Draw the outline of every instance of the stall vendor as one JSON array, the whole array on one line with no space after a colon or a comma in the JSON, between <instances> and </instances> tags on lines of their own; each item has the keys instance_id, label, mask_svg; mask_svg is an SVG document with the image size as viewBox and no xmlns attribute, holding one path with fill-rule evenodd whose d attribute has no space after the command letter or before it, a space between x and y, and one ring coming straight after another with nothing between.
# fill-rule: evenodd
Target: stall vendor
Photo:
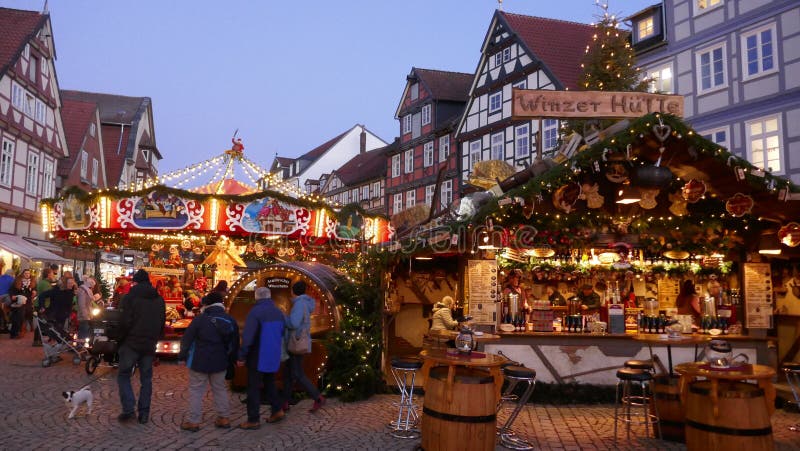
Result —
<instances>
[{"instance_id":1,"label":"stall vendor","mask_svg":"<svg viewBox=\"0 0 800 451\"><path fill-rule=\"evenodd\" d=\"M581 310L585 311L590 310L595 310L599 309L601 301L600 297L593 289L592 284L584 284L579 292L577 296L581 303Z\"/></svg>"},{"instance_id":2,"label":"stall vendor","mask_svg":"<svg viewBox=\"0 0 800 451\"><path fill-rule=\"evenodd\" d=\"M546 287L546 294L552 306L562 306L566 305L566 301L564 297L560 292L555 284L548 284Z\"/></svg>"},{"instance_id":3,"label":"stall vendor","mask_svg":"<svg viewBox=\"0 0 800 451\"><path fill-rule=\"evenodd\" d=\"M511 269L506 279L506 283L503 289L503 295L504 299L508 297L509 294L515 294L519 295L520 306L527 307L528 305L526 292L521 283L522 272L518 269Z\"/></svg>"}]
</instances>

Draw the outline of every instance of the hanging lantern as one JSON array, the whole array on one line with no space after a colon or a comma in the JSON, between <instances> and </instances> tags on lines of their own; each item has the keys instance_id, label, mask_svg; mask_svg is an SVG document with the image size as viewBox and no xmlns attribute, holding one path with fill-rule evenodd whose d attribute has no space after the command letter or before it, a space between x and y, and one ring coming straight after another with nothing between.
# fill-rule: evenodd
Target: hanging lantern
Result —
<instances>
[{"instance_id":1,"label":"hanging lantern","mask_svg":"<svg viewBox=\"0 0 800 451\"><path fill-rule=\"evenodd\" d=\"M633 183L638 186L656 188L663 188L669 186L672 180L673 175L669 168L661 166L651 166L639 166L634 170L633 179Z\"/></svg>"}]
</instances>

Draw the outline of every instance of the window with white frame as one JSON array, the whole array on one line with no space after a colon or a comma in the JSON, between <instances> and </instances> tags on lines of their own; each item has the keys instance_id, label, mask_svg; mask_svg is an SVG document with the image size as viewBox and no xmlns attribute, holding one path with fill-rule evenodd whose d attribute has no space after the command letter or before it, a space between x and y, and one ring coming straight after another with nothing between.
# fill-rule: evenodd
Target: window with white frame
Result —
<instances>
[{"instance_id":1,"label":"window with white frame","mask_svg":"<svg viewBox=\"0 0 800 451\"><path fill-rule=\"evenodd\" d=\"M424 144L423 151L423 166L426 167L432 166L434 162L434 141L429 141Z\"/></svg>"},{"instance_id":2,"label":"window with white frame","mask_svg":"<svg viewBox=\"0 0 800 451\"><path fill-rule=\"evenodd\" d=\"M726 63L725 49L725 45L723 44L703 50L697 53L698 83L698 90L700 93L718 88L723 87L727 84L725 67Z\"/></svg>"},{"instance_id":3,"label":"window with white frame","mask_svg":"<svg viewBox=\"0 0 800 451\"><path fill-rule=\"evenodd\" d=\"M95 137L96 133L96 126L94 122L93 122L90 124L89 133L91 137Z\"/></svg>"},{"instance_id":4,"label":"window with white frame","mask_svg":"<svg viewBox=\"0 0 800 451\"><path fill-rule=\"evenodd\" d=\"M92 158L92 163L91 183L93 186L97 186L99 169L99 162L96 158Z\"/></svg>"},{"instance_id":5,"label":"window with white frame","mask_svg":"<svg viewBox=\"0 0 800 451\"><path fill-rule=\"evenodd\" d=\"M439 162L443 162L446 161L449 155L450 143L450 135L444 135L439 138Z\"/></svg>"},{"instance_id":6,"label":"window with white frame","mask_svg":"<svg viewBox=\"0 0 800 451\"><path fill-rule=\"evenodd\" d=\"M435 185L426 185L425 190L425 204L429 206L432 204L435 191Z\"/></svg>"},{"instance_id":7,"label":"window with white frame","mask_svg":"<svg viewBox=\"0 0 800 451\"><path fill-rule=\"evenodd\" d=\"M392 177L396 177L400 176L400 158L401 158L399 154L397 154L392 156L391 163L391 171Z\"/></svg>"},{"instance_id":8,"label":"window with white frame","mask_svg":"<svg viewBox=\"0 0 800 451\"><path fill-rule=\"evenodd\" d=\"M355 188L351 190L351 197L353 202L359 202L360 198L359 196L360 192L361 191L357 188Z\"/></svg>"},{"instance_id":9,"label":"window with white frame","mask_svg":"<svg viewBox=\"0 0 800 451\"><path fill-rule=\"evenodd\" d=\"M674 92L673 81L672 64L668 62L668 64L648 70L645 77L651 80L648 87L648 92L657 92L669 94Z\"/></svg>"},{"instance_id":10,"label":"window with white frame","mask_svg":"<svg viewBox=\"0 0 800 451\"><path fill-rule=\"evenodd\" d=\"M440 206L443 208L447 208L452 201L453 193L453 187L452 180L445 180L442 184L440 190Z\"/></svg>"},{"instance_id":11,"label":"window with white frame","mask_svg":"<svg viewBox=\"0 0 800 451\"><path fill-rule=\"evenodd\" d=\"M86 181L88 173L88 153L84 150L82 150L80 156L80 178Z\"/></svg>"},{"instance_id":12,"label":"window with white frame","mask_svg":"<svg viewBox=\"0 0 800 451\"><path fill-rule=\"evenodd\" d=\"M23 50L23 55L26 59L30 57L30 44L26 44Z\"/></svg>"},{"instance_id":13,"label":"window with white frame","mask_svg":"<svg viewBox=\"0 0 800 451\"><path fill-rule=\"evenodd\" d=\"M414 169L414 149L412 148L404 151L404 173L412 173Z\"/></svg>"},{"instance_id":14,"label":"window with white frame","mask_svg":"<svg viewBox=\"0 0 800 451\"><path fill-rule=\"evenodd\" d=\"M695 14L700 14L717 7L723 4L723 0L695 0L695 9L694 7Z\"/></svg>"},{"instance_id":15,"label":"window with white frame","mask_svg":"<svg viewBox=\"0 0 800 451\"><path fill-rule=\"evenodd\" d=\"M558 120L554 119L545 119L543 122L543 131L542 135L543 139L543 151L550 151L555 149L558 143Z\"/></svg>"},{"instance_id":16,"label":"window with white frame","mask_svg":"<svg viewBox=\"0 0 800 451\"><path fill-rule=\"evenodd\" d=\"M511 58L511 48L509 47L505 47L507 48L503 49L503 62L506 62L510 60Z\"/></svg>"},{"instance_id":17,"label":"window with white frame","mask_svg":"<svg viewBox=\"0 0 800 451\"><path fill-rule=\"evenodd\" d=\"M392 208L393 214L396 214L402 211L403 205L403 194L401 193L395 193L394 196Z\"/></svg>"},{"instance_id":18,"label":"window with white frame","mask_svg":"<svg viewBox=\"0 0 800 451\"><path fill-rule=\"evenodd\" d=\"M502 54L503 53L499 52L495 54L494 54L492 58L493 59L493 63L492 67L497 67L501 65L502 65Z\"/></svg>"},{"instance_id":19,"label":"window with white frame","mask_svg":"<svg viewBox=\"0 0 800 451\"><path fill-rule=\"evenodd\" d=\"M14 142L4 138L2 141L2 154L0 154L0 184L7 187L11 186L14 155Z\"/></svg>"},{"instance_id":20,"label":"window with white frame","mask_svg":"<svg viewBox=\"0 0 800 451\"><path fill-rule=\"evenodd\" d=\"M489 98L489 113L494 113L502 109L502 92L498 92L490 95Z\"/></svg>"},{"instance_id":21,"label":"window with white frame","mask_svg":"<svg viewBox=\"0 0 800 451\"><path fill-rule=\"evenodd\" d=\"M524 158L529 156L530 152L530 141L529 124L519 126L515 128L515 154L516 158Z\"/></svg>"},{"instance_id":22,"label":"window with white frame","mask_svg":"<svg viewBox=\"0 0 800 451\"><path fill-rule=\"evenodd\" d=\"M725 148L729 148L729 136L728 127L723 127L710 130L700 133L700 135L709 140Z\"/></svg>"},{"instance_id":23,"label":"window with white frame","mask_svg":"<svg viewBox=\"0 0 800 451\"><path fill-rule=\"evenodd\" d=\"M43 163L42 195L43 198L53 198L55 195L55 165L54 161L49 159L45 159Z\"/></svg>"},{"instance_id":24,"label":"window with white frame","mask_svg":"<svg viewBox=\"0 0 800 451\"><path fill-rule=\"evenodd\" d=\"M28 155L28 162L26 178L26 189L27 193L35 195L38 189L39 153L29 148Z\"/></svg>"},{"instance_id":25,"label":"window with white frame","mask_svg":"<svg viewBox=\"0 0 800 451\"><path fill-rule=\"evenodd\" d=\"M12 105L17 109L24 112L25 98L25 90L18 84L12 82Z\"/></svg>"},{"instance_id":26,"label":"window with white frame","mask_svg":"<svg viewBox=\"0 0 800 451\"><path fill-rule=\"evenodd\" d=\"M350 191L348 190L346 190L341 193L342 195L342 204L345 205L349 204L351 200L350 197Z\"/></svg>"},{"instance_id":27,"label":"window with white frame","mask_svg":"<svg viewBox=\"0 0 800 451\"><path fill-rule=\"evenodd\" d=\"M635 30L635 38L636 42L642 41L654 35L655 33L655 23L654 16L650 15L641 19L636 23Z\"/></svg>"},{"instance_id":28,"label":"window with white frame","mask_svg":"<svg viewBox=\"0 0 800 451\"><path fill-rule=\"evenodd\" d=\"M422 107L422 125L425 125L430 124L431 120L431 106L432 105L428 104Z\"/></svg>"},{"instance_id":29,"label":"window with white frame","mask_svg":"<svg viewBox=\"0 0 800 451\"><path fill-rule=\"evenodd\" d=\"M502 132L491 135L491 155L490 159L497 160L505 160L504 132Z\"/></svg>"},{"instance_id":30,"label":"window with white frame","mask_svg":"<svg viewBox=\"0 0 800 451\"><path fill-rule=\"evenodd\" d=\"M744 79L746 79L773 72L777 70L775 55L776 46L775 45L776 27L774 23L767 26L749 32L742 37L742 50L744 69Z\"/></svg>"},{"instance_id":31,"label":"window with white frame","mask_svg":"<svg viewBox=\"0 0 800 451\"><path fill-rule=\"evenodd\" d=\"M783 160L781 148L781 125L779 116L768 117L746 122L746 129L748 153L750 162L757 167L776 173L784 173Z\"/></svg>"},{"instance_id":32,"label":"window with white frame","mask_svg":"<svg viewBox=\"0 0 800 451\"><path fill-rule=\"evenodd\" d=\"M42 58L40 66L40 71L42 75L47 76L49 72L48 64L48 60L46 58Z\"/></svg>"},{"instance_id":33,"label":"window with white frame","mask_svg":"<svg viewBox=\"0 0 800 451\"><path fill-rule=\"evenodd\" d=\"M410 87L410 100L414 100L418 99L419 95L419 87L418 83L412 83Z\"/></svg>"},{"instance_id":34,"label":"window with white frame","mask_svg":"<svg viewBox=\"0 0 800 451\"><path fill-rule=\"evenodd\" d=\"M482 154L481 146L481 142L479 139L478 141L474 141L470 143L470 170L472 170L477 162L481 160L481 152Z\"/></svg>"},{"instance_id":35,"label":"window with white frame","mask_svg":"<svg viewBox=\"0 0 800 451\"><path fill-rule=\"evenodd\" d=\"M512 84L513 89L514 88L521 89L526 89L527 85L527 80L523 80Z\"/></svg>"},{"instance_id":36,"label":"window with white frame","mask_svg":"<svg viewBox=\"0 0 800 451\"><path fill-rule=\"evenodd\" d=\"M43 102L36 98L35 105L35 115L34 117L35 121L41 124L45 124L45 111L46 111L44 102Z\"/></svg>"},{"instance_id":37,"label":"window with white frame","mask_svg":"<svg viewBox=\"0 0 800 451\"><path fill-rule=\"evenodd\" d=\"M412 115L410 114L406 114L408 115L403 116L402 121L403 125L402 130L403 135L411 132L412 122Z\"/></svg>"},{"instance_id":38,"label":"window with white frame","mask_svg":"<svg viewBox=\"0 0 800 451\"><path fill-rule=\"evenodd\" d=\"M26 91L25 94L24 112L27 116L32 117L34 116L36 98L31 94Z\"/></svg>"},{"instance_id":39,"label":"window with white frame","mask_svg":"<svg viewBox=\"0 0 800 451\"><path fill-rule=\"evenodd\" d=\"M405 208L407 209L415 206L416 204L416 191L412 189L405 192Z\"/></svg>"},{"instance_id":40,"label":"window with white frame","mask_svg":"<svg viewBox=\"0 0 800 451\"><path fill-rule=\"evenodd\" d=\"M380 182L375 182L372 184L371 193L371 197L374 198L380 198L381 196L381 189Z\"/></svg>"}]
</instances>

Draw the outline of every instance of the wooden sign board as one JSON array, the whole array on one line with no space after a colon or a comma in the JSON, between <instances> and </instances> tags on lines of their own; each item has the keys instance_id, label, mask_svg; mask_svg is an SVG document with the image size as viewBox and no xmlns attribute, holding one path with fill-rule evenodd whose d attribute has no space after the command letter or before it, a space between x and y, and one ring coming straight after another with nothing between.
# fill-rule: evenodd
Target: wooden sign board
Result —
<instances>
[{"instance_id":1,"label":"wooden sign board","mask_svg":"<svg viewBox=\"0 0 800 451\"><path fill-rule=\"evenodd\" d=\"M559 118L615 118L638 117L652 113L666 113L682 117L684 110L684 96L633 92L578 91L528 90L512 89L512 116L513 120L550 117Z\"/></svg>"}]
</instances>

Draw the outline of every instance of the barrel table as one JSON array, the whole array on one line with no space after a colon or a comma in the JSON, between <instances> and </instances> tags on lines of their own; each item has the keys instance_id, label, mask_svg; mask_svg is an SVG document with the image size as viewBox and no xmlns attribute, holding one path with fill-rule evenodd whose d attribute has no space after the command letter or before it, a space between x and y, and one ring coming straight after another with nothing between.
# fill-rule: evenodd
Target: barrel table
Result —
<instances>
[{"instance_id":1,"label":"barrel table","mask_svg":"<svg viewBox=\"0 0 800 451\"><path fill-rule=\"evenodd\" d=\"M679 384L682 401L685 407L686 423L686 442L688 450L725 449L774 450L774 444L770 419L774 409L775 391L772 380L776 373L773 368L763 365L745 365L731 369L713 369L703 362L694 362L676 365L675 371L681 375ZM757 384L743 383L749 380L756 381ZM703 377L703 381L695 380Z\"/></svg>"},{"instance_id":2,"label":"barrel table","mask_svg":"<svg viewBox=\"0 0 800 451\"><path fill-rule=\"evenodd\" d=\"M496 439L496 408L503 382L500 366L508 360L498 355L474 352L470 354L451 354L444 350L433 349L421 351L420 356L424 361L421 373L425 376L425 391L421 429L421 447L427 451L468 449L473 450L494 450Z\"/></svg>"}]
</instances>

